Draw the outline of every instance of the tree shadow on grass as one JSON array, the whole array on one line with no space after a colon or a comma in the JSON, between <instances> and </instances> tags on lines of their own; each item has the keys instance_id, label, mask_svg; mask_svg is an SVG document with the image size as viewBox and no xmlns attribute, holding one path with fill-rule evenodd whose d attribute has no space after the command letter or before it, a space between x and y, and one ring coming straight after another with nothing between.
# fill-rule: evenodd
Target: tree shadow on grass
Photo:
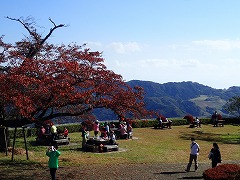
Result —
<instances>
[{"instance_id":1,"label":"tree shadow on grass","mask_svg":"<svg viewBox=\"0 0 240 180\"><path fill-rule=\"evenodd\" d=\"M25 162L5 161L0 161L0 179L16 180L29 179L34 179L34 178L31 173L31 172L36 170L37 171L36 169L46 169L40 163L28 162L30 161ZM29 175L23 177L22 175L23 171L27 171L30 172Z\"/></svg>"},{"instance_id":2,"label":"tree shadow on grass","mask_svg":"<svg viewBox=\"0 0 240 180\"><path fill-rule=\"evenodd\" d=\"M180 138L183 139L188 140L192 138L190 137L194 137L196 139L209 142L215 142L229 144L239 144L240 142L240 137L233 138L229 137L226 136L222 134L208 133L202 132L204 131L196 130L198 131L194 131L191 133L187 133L183 132L181 133Z\"/></svg>"}]
</instances>

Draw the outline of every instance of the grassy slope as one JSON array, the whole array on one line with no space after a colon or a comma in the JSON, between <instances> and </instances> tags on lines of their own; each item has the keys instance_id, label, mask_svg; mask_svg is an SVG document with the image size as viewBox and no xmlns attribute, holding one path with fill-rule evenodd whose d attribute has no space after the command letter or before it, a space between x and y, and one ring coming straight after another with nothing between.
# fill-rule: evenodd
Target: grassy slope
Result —
<instances>
[{"instance_id":1,"label":"grassy slope","mask_svg":"<svg viewBox=\"0 0 240 180\"><path fill-rule=\"evenodd\" d=\"M226 103L226 101L217 96L210 96L204 95L200 95L199 97L191 99L190 101L191 101L201 108L203 112L205 112L207 107L209 108L216 109L222 109L222 105L223 107ZM209 116L212 114L208 113L210 114L205 114L205 116Z\"/></svg>"},{"instance_id":2,"label":"grassy slope","mask_svg":"<svg viewBox=\"0 0 240 180\"><path fill-rule=\"evenodd\" d=\"M199 144L201 148L199 159L200 162L209 162L207 157L213 142L217 142L219 144L222 155L223 162L227 160L240 160L240 126L235 126L227 125L224 127L213 127L210 125L205 125L201 128L188 128L188 126L179 126L168 129L160 130L162 129L142 128L134 129L134 140L118 140L119 146L122 151L111 153L88 153L80 151L81 145L81 140L80 133L70 133L71 141L71 146L60 146L59 149L62 153L59 160L61 165L67 165L90 164L94 163L105 164L130 163L177 163L175 162L186 163L188 159L190 141L190 137L194 136ZM28 145L30 162L34 162L46 165L48 158L44 155L47 147L41 146L30 146L34 141L35 137L26 139L28 140ZM5 157L5 153L0 153L0 163L2 164L11 160L11 154ZM16 155L14 157L15 161L21 161L26 159L26 154ZM23 140L21 139L17 139L16 148L24 147Z\"/></svg>"}]
</instances>

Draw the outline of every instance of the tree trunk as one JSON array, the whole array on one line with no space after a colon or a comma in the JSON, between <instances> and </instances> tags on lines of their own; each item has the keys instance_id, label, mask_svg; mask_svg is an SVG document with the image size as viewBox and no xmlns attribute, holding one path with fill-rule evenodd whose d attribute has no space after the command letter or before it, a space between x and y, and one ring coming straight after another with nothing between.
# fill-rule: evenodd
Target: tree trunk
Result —
<instances>
[{"instance_id":1,"label":"tree trunk","mask_svg":"<svg viewBox=\"0 0 240 180\"><path fill-rule=\"evenodd\" d=\"M9 147L10 143L10 138L8 128L6 127L1 126L0 129L0 152L7 152L7 148Z\"/></svg>"}]
</instances>

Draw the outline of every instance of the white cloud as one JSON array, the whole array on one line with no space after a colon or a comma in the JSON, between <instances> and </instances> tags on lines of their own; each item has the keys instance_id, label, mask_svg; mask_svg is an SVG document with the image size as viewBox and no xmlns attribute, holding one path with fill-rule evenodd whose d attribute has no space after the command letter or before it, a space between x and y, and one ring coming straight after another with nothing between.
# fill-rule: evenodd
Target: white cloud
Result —
<instances>
[{"instance_id":1,"label":"white cloud","mask_svg":"<svg viewBox=\"0 0 240 180\"><path fill-rule=\"evenodd\" d=\"M139 62L141 65L141 67L148 67L157 68L161 67L162 68L166 68L170 69L173 68L193 68L197 67L200 63L199 60L195 59L147 59L145 60L140 60Z\"/></svg>"},{"instance_id":2,"label":"white cloud","mask_svg":"<svg viewBox=\"0 0 240 180\"><path fill-rule=\"evenodd\" d=\"M135 79L152 81L161 83L172 82L191 81L217 88L228 88L228 87L240 84L240 80L237 79L240 66L240 41L236 40L217 40L215 41L207 40L195 41L182 43L159 45L146 46L137 44L138 53L130 53L128 43L112 43L112 44L116 51L107 48L104 54L108 56L106 59L107 67L117 73L122 75L124 79L129 80Z\"/></svg>"},{"instance_id":3,"label":"white cloud","mask_svg":"<svg viewBox=\"0 0 240 180\"><path fill-rule=\"evenodd\" d=\"M193 44L196 45L206 46L206 48L209 48L217 50L223 50L228 51L234 49L240 49L240 41L238 40L203 40L199 41L192 41Z\"/></svg>"},{"instance_id":4,"label":"white cloud","mask_svg":"<svg viewBox=\"0 0 240 180\"><path fill-rule=\"evenodd\" d=\"M108 46L108 47L113 50L117 53L122 54L129 52L136 52L141 50L142 49L140 45L136 42L129 42L125 43L121 42L114 42L112 43Z\"/></svg>"},{"instance_id":5,"label":"white cloud","mask_svg":"<svg viewBox=\"0 0 240 180\"><path fill-rule=\"evenodd\" d=\"M88 47L89 46L100 47L102 46L102 43L100 42L96 42L90 41L92 42L87 42Z\"/></svg>"}]
</instances>

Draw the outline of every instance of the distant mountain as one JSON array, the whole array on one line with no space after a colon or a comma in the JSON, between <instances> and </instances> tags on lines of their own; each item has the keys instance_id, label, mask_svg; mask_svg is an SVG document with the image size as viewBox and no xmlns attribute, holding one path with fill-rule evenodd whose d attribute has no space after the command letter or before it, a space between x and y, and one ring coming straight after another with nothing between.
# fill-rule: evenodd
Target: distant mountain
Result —
<instances>
[{"instance_id":1,"label":"distant mountain","mask_svg":"<svg viewBox=\"0 0 240 180\"><path fill-rule=\"evenodd\" d=\"M206 117L210 117L213 112L217 111L223 115L228 116L227 112L222 108L226 103L228 99L232 98L234 96L240 96L240 87L233 86L227 89L216 89L194 82L172 82L161 84L149 81L132 80L132 81L127 82L131 87L140 86L144 88L145 93L145 102L147 110L153 110L162 114L167 117L182 117L188 114L192 114L193 116ZM108 111L99 110L94 112L98 119L105 120L116 119L116 115Z\"/></svg>"}]
</instances>

